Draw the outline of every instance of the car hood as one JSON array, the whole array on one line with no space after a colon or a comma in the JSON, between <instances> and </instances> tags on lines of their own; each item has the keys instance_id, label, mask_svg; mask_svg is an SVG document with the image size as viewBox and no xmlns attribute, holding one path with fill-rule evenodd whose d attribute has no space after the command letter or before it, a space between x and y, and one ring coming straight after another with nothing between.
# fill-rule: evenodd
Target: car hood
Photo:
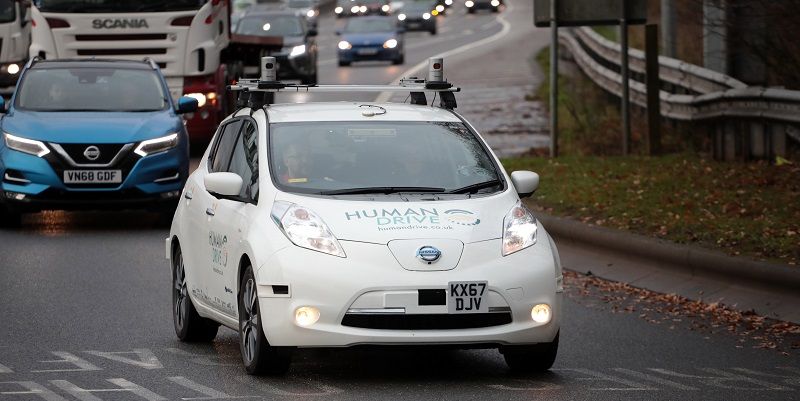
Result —
<instances>
[{"instance_id":1,"label":"car hood","mask_svg":"<svg viewBox=\"0 0 800 401\"><path fill-rule=\"evenodd\" d=\"M504 217L519 199L513 190L507 190L501 194L481 198L427 201L403 201L401 197L377 197L373 200L345 200L326 197L315 197L281 193L276 197L276 201L282 201L296 204L309 209L321 217L338 239L370 243L383 244L398 240L421 239L441 239L456 240L466 244L501 238Z\"/></svg>"},{"instance_id":2,"label":"car hood","mask_svg":"<svg viewBox=\"0 0 800 401\"><path fill-rule=\"evenodd\" d=\"M17 110L3 118L2 123L3 131L26 138L50 142L65 143L123 143L136 142L161 136L181 130L181 122L179 118L166 111L152 112L41 112L21 111Z\"/></svg>"},{"instance_id":3,"label":"car hood","mask_svg":"<svg viewBox=\"0 0 800 401\"><path fill-rule=\"evenodd\" d=\"M395 32L387 32L383 33L362 33L358 34L352 33L344 33L341 38L354 46L375 45L381 45L389 39L396 38L397 36Z\"/></svg>"},{"instance_id":4,"label":"car hood","mask_svg":"<svg viewBox=\"0 0 800 401\"><path fill-rule=\"evenodd\" d=\"M300 45L305 44L305 37L300 35L301 36L284 36L283 39L283 46L284 48L297 46Z\"/></svg>"}]
</instances>

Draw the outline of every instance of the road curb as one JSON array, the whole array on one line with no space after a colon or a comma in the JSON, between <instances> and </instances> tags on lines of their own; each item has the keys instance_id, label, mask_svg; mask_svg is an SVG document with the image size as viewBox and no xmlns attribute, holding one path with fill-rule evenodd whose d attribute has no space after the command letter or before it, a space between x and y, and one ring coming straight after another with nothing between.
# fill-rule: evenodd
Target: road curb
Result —
<instances>
[{"instance_id":1,"label":"road curb","mask_svg":"<svg viewBox=\"0 0 800 401\"><path fill-rule=\"evenodd\" d=\"M800 292L800 267L758 261L742 257L733 257L723 253L689 245L678 244L663 240L641 236L618 230L590 225L566 218L537 213L537 217L543 224L549 233L555 237L595 246L612 251L653 261L655 265L663 268L676 269L694 276L712 276L745 285L749 283L758 284L786 291Z\"/></svg>"}]
</instances>

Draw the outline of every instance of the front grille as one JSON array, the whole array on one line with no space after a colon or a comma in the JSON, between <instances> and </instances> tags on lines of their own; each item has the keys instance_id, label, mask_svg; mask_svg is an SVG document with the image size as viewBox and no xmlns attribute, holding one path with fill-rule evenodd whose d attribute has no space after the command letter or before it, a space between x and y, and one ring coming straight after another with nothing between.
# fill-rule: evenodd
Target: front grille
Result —
<instances>
[{"instance_id":1,"label":"front grille","mask_svg":"<svg viewBox=\"0 0 800 401\"><path fill-rule=\"evenodd\" d=\"M125 144L59 144L76 164L106 164L110 163L122 148ZM95 160L88 159L84 154L84 153L89 146L94 146L98 148L100 152L100 156Z\"/></svg>"},{"instance_id":2,"label":"front grille","mask_svg":"<svg viewBox=\"0 0 800 401\"><path fill-rule=\"evenodd\" d=\"M81 34L75 36L76 41L115 41L119 40L132 41L140 40L144 41L155 40L167 40L167 33L162 34Z\"/></svg>"},{"instance_id":3,"label":"front grille","mask_svg":"<svg viewBox=\"0 0 800 401\"><path fill-rule=\"evenodd\" d=\"M139 55L160 55L167 54L167 48L130 48L126 49L122 48L123 49L80 49L76 51L79 56L116 56Z\"/></svg>"},{"instance_id":4,"label":"front grille","mask_svg":"<svg viewBox=\"0 0 800 401\"><path fill-rule=\"evenodd\" d=\"M346 314L342 321L343 326L372 329L395 330L437 330L460 329L482 328L502 325L512 323L511 313L480 313L478 314L353 314Z\"/></svg>"}]
</instances>

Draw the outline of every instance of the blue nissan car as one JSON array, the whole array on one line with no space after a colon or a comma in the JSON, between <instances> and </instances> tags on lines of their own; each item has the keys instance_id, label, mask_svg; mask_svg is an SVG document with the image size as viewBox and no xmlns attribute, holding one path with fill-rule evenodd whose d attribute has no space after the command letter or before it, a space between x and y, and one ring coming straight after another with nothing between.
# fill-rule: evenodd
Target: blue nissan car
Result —
<instances>
[{"instance_id":1,"label":"blue nissan car","mask_svg":"<svg viewBox=\"0 0 800 401\"><path fill-rule=\"evenodd\" d=\"M369 60L390 61L395 65L404 63L404 28L398 25L396 17L367 16L348 19L344 29L335 33L341 37L338 46L338 66L348 66L355 61L365 61Z\"/></svg>"},{"instance_id":2,"label":"blue nissan car","mask_svg":"<svg viewBox=\"0 0 800 401\"><path fill-rule=\"evenodd\" d=\"M180 114L197 111L197 100L185 97L173 104L166 82L157 65L153 61L69 60L46 61L34 58L25 66L16 89L8 105L0 98L2 140L0 142L0 223L17 223L21 213L49 210L136 208L171 213L188 176L189 162L189 140Z\"/></svg>"}]
</instances>

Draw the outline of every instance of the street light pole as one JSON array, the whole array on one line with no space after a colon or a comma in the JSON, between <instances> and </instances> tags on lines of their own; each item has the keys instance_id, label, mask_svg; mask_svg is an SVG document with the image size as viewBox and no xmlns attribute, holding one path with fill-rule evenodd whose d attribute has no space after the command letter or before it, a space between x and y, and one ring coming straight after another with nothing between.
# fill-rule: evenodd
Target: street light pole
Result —
<instances>
[{"instance_id":1,"label":"street light pole","mask_svg":"<svg viewBox=\"0 0 800 401\"><path fill-rule=\"evenodd\" d=\"M551 0L550 17L551 38L550 53L550 158L558 157L559 150L558 147L558 46L558 38L557 4L558 0Z\"/></svg>"},{"instance_id":2,"label":"street light pole","mask_svg":"<svg viewBox=\"0 0 800 401\"><path fill-rule=\"evenodd\" d=\"M626 157L629 153L630 139L631 133L629 107L629 76L628 53L628 25L627 10L628 0L622 0L622 9L620 23L621 64L622 88L622 102L621 106L622 122L622 132L623 136L622 153Z\"/></svg>"}]
</instances>

